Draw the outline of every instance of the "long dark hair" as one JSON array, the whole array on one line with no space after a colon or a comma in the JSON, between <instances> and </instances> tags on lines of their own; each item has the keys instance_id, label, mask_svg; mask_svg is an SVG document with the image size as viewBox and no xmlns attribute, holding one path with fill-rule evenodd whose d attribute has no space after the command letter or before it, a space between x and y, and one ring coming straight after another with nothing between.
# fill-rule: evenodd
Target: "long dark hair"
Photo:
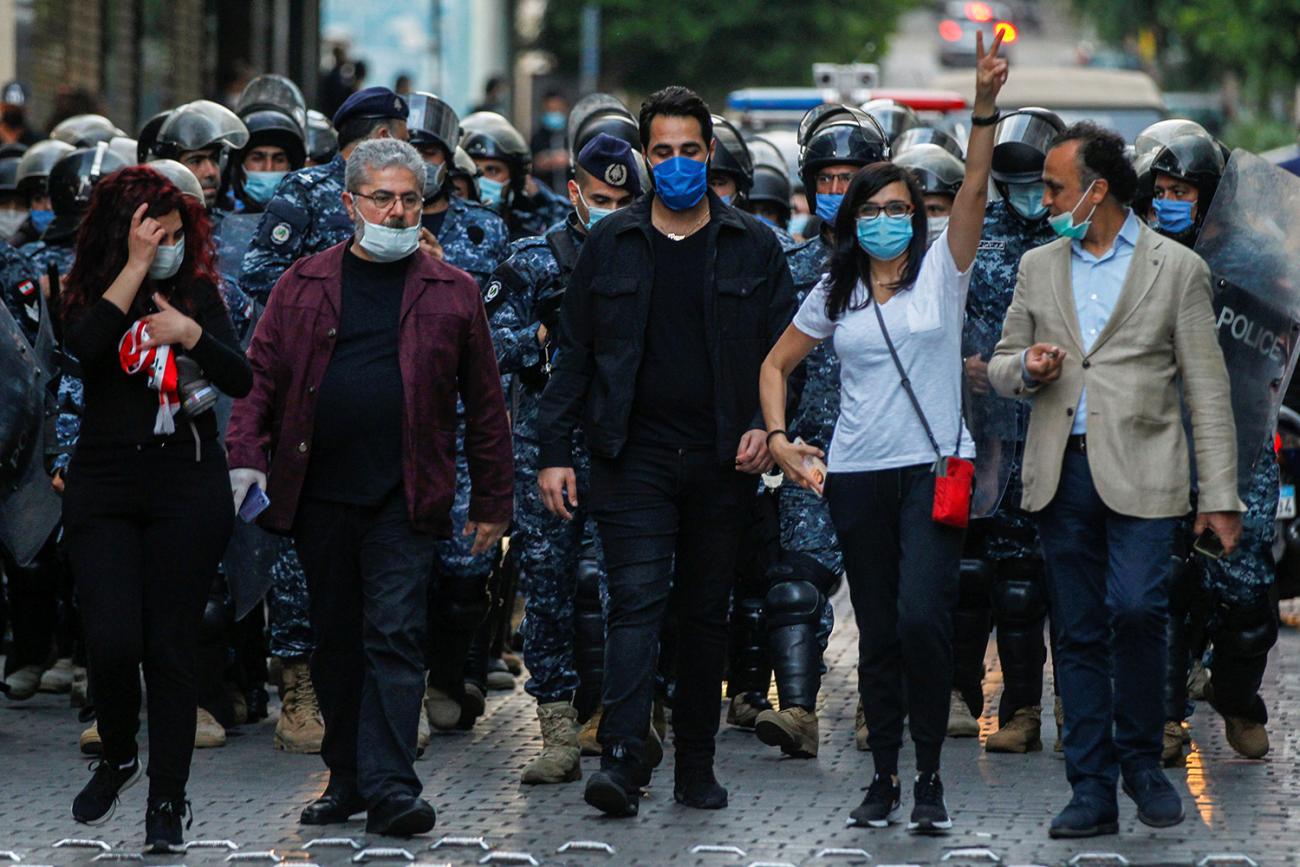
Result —
<instances>
[{"instance_id":1,"label":"long dark hair","mask_svg":"<svg viewBox=\"0 0 1300 867\"><path fill-rule=\"evenodd\" d=\"M878 162L867 165L858 171L848 187L834 223L835 243L829 271L830 283L826 305L827 316L834 321L846 312L867 307L872 297L871 288L870 257L858 243L856 229L857 210L860 206L890 183L901 182L907 186L913 206L912 224L913 232L898 290L910 288L918 276L927 247L927 220L923 191L911 171L888 162ZM854 292L860 280L869 289L864 299L854 304Z\"/></svg>"},{"instance_id":2,"label":"long dark hair","mask_svg":"<svg viewBox=\"0 0 1300 867\"><path fill-rule=\"evenodd\" d=\"M210 221L202 205L195 199L184 194L160 173L142 165L119 169L97 183L78 231L75 260L68 276L63 301L64 316L73 315L97 302L126 265L129 253L128 239L135 210L143 203L150 203L145 216L156 218L175 211L181 216L185 238L184 259L175 277L158 286L157 290L182 309L187 308L191 288L199 283L218 284Z\"/></svg>"}]
</instances>

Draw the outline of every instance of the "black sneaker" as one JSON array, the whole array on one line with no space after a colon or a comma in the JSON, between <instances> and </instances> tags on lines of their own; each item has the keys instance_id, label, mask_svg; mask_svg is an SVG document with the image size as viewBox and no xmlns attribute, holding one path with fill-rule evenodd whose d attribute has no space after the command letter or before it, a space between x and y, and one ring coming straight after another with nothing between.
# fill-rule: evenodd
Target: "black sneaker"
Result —
<instances>
[{"instance_id":1,"label":"black sneaker","mask_svg":"<svg viewBox=\"0 0 1300 867\"><path fill-rule=\"evenodd\" d=\"M93 773L92 778L74 799L72 810L74 821L85 824L101 824L111 818L117 804L120 793L138 781L142 773L142 766L137 756L128 766L118 767L103 759L91 763L89 767Z\"/></svg>"},{"instance_id":2,"label":"black sneaker","mask_svg":"<svg viewBox=\"0 0 1300 867\"><path fill-rule=\"evenodd\" d=\"M151 797L148 802L145 820L146 828L146 837L145 850L147 854L157 854L174 853L183 851L182 823L189 816L184 828L191 827L193 820L193 816L189 801L183 798L155 798Z\"/></svg>"},{"instance_id":3,"label":"black sneaker","mask_svg":"<svg viewBox=\"0 0 1300 867\"><path fill-rule=\"evenodd\" d=\"M942 783L937 772L917 775L914 787L914 807L907 829L910 834L935 835L946 834L952 827L952 822L948 814L944 800Z\"/></svg>"},{"instance_id":4,"label":"black sneaker","mask_svg":"<svg viewBox=\"0 0 1300 867\"><path fill-rule=\"evenodd\" d=\"M878 773L873 779L861 804L850 813L850 824L858 827L885 828L893 822L897 821L901 812L901 785L888 776L883 778Z\"/></svg>"}]
</instances>

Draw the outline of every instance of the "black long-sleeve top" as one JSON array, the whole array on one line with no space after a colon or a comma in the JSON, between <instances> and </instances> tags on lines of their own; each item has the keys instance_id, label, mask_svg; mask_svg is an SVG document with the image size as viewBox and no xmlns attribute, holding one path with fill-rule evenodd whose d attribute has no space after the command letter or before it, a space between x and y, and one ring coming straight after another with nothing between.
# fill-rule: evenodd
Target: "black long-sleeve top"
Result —
<instances>
[{"instance_id":1,"label":"black long-sleeve top","mask_svg":"<svg viewBox=\"0 0 1300 867\"><path fill-rule=\"evenodd\" d=\"M176 433L160 437L153 432L159 404L158 392L149 387L145 373L129 375L120 367L118 343L139 315L128 315L103 297L93 305L71 314L65 326L65 339L69 351L81 361L85 394L85 407L78 444L82 447L146 444L170 440L187 441L194 436L179 416ZM239 347L226 306L215 286L204 283L193 286L182 309L202 327L202 335L191 351L175 347L196 361L212 385L236 399L249 393L252 385L252 369ZM209 410L193 420L199 437L205 440L217 438L216 415Z\"/></svg>"}]
</instances>

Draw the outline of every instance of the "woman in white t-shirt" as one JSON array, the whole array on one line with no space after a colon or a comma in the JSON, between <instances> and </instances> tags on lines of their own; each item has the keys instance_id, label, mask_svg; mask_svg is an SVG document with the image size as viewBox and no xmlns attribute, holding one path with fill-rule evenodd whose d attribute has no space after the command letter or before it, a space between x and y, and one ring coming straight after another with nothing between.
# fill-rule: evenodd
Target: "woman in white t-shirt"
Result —
<instances>
[{"instance_id":1,"label":"woman in white t-shirt","mask_svg":"<svg viewBox=\"0 0 1300 867\"><path fill-rule=\"evenodd\" d=\"M952 611L956 603L963 532L932 520L935 461L940 454L973 457L973 447L961 421L961 335L967 287L982 228L997 111L996 98L1007 75L1007 62L999 57L1000 35L986 55L980 42L976 92L964 182L954 201L948 227L927 251L927 220L921 188L909 170L883 162L863 167L850 184L835 221L835 250L828 275L811 291L761 369L760 388L770 450L789 482L817 489L812 461L824 457L820 448L790 441L785 434L786 378L818 342L831 337L841 366L841 407L830 448L824 491L842 551L860 637L859 682L876 774L861 805L850 814L855 825L886 828L902 808L898 764L906 715L918 760L910 832L942 833L951 827L938 771L947 722L952 675ZM883 321L933 436L909 398L881 327Z\"/></svg>"}]
</instances>

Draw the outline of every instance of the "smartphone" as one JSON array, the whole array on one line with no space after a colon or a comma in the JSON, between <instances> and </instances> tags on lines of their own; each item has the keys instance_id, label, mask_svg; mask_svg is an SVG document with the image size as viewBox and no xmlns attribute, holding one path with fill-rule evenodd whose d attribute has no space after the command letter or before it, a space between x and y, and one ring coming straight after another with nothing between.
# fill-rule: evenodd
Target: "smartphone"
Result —
<instances>
[{"instance_id":1,"label":"smartphone","mask_svg":"<svg viewBox=\"0 0 1300 867\"><path fill-rule=\"evenodd\" d=\"M1224 548L1222 542L1212 529L1207 527L1198 537L1193 544L1193 551L1213 560L1220 560L1224 555Z\"/></svg>"},{"instance_id":2,"label":"smartphone","mask_svg":"<svg viewBox=\"0 0 1300 867\"><path fill-rule=\"evenodd\" d=\"M270 504L270 500L257 483L253 483L240 506L238 513L240 519L247 523L252 524L256 519Z\"/></svg>"}]
</instances>

